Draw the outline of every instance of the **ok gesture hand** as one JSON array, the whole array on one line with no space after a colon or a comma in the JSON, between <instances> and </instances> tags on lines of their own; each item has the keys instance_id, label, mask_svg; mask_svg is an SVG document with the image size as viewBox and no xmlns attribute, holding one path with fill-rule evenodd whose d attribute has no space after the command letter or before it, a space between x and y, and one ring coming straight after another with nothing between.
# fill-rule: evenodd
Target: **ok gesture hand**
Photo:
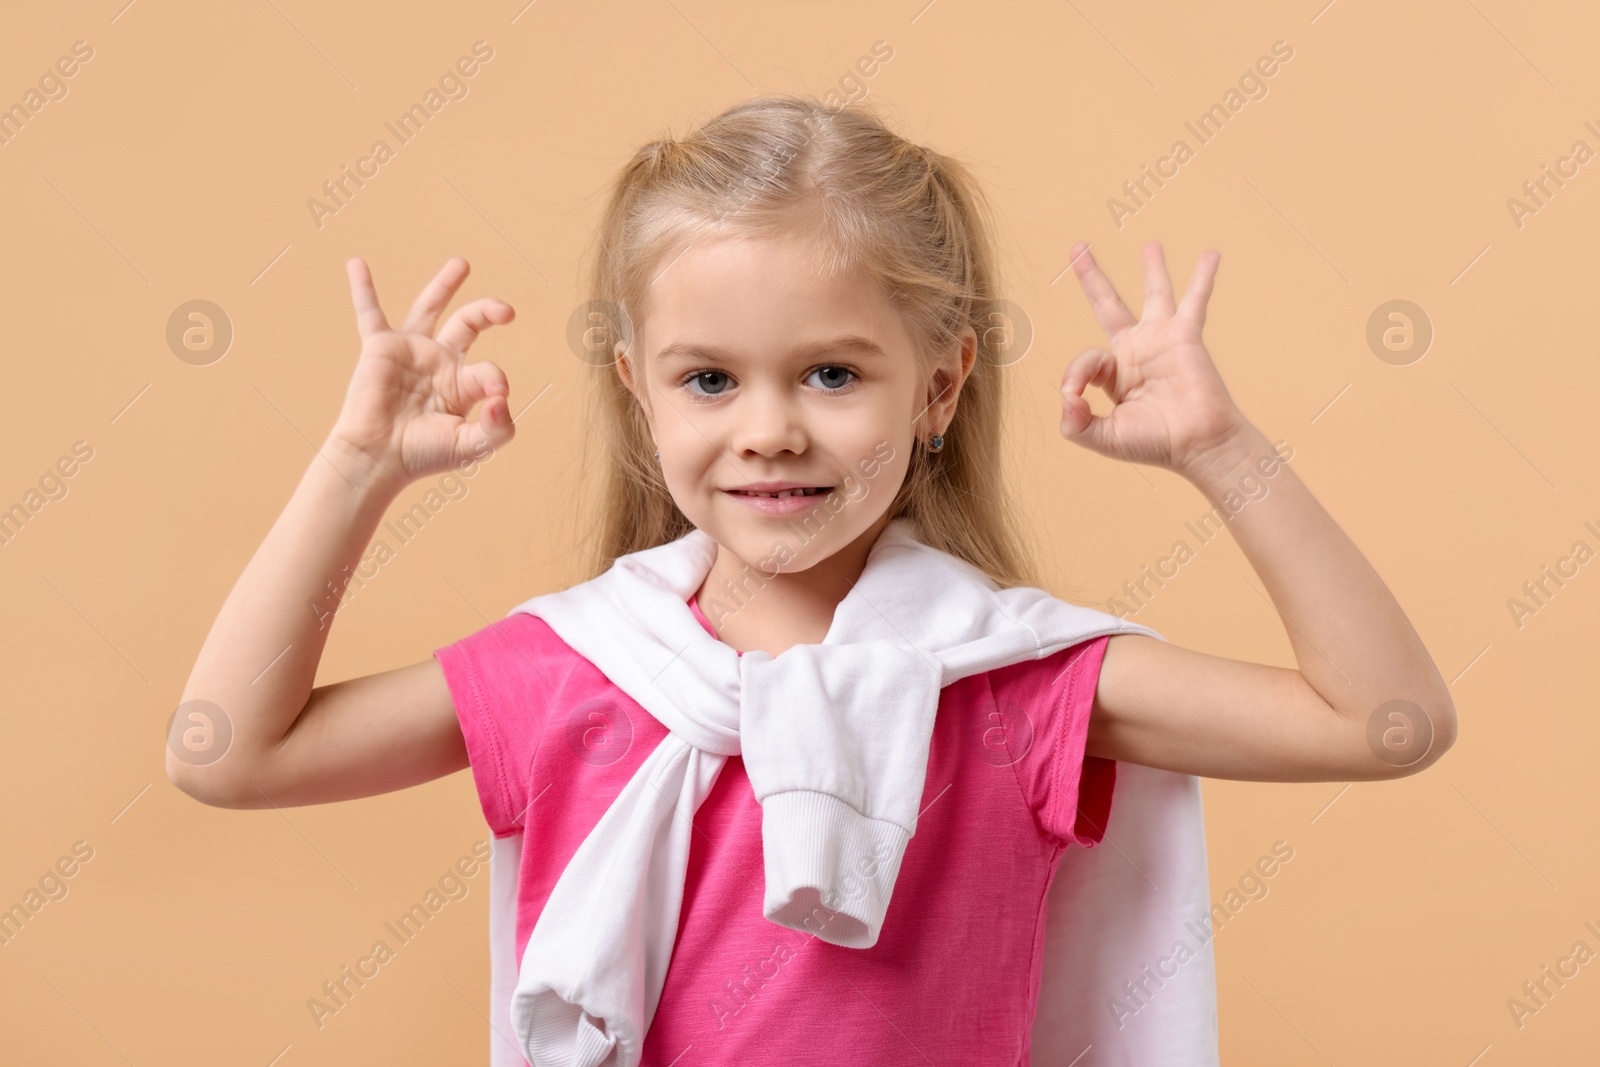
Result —
<instances>
[{"instance_id":1,"label":"ok gesture hand","mask_svg":"<svg viewBox=\"0 0 1600 1067\"><path fill-rule=\"evenodd\" d=\"M1160 244L1152 241L1143 248L1145 298L1141 318L1135 319L1083 243L1073 247L1073 268L1111 347L1086 349L1068 365L1062 379L1063 407L1061 430L1064 437L1103 455L1186 473L1248 424L1227 391L1200 337L1220 255L1212 250L1202 253L1181 304L1176 307ZM1082 393L1088 384L1101 388L1115 404L1109 415L1095 416Z\"/></svg>"},{"instance_id":2,"label":"ok gesture hand","mask_svg":"<svg viewBox=\"0 0 1600 1067\"><path fill-rule=\"evenodd\" d=\"M357 365L329 441L367 485L397 492L411 481L450 468L508 442L514 434L508 402L509 387L505 374L491 361L465 362L465 354L477 336L492 325L510 323L515 310L503 301L485 297L460 307L434 335L439 317L471 269L462 257L451 258L418 297L400 329L391 328L378 302L370 270L358 256L346 263L362 346ZM480 421L468 424L465 416L481 401Z\"/></svg>"}]
</instances>

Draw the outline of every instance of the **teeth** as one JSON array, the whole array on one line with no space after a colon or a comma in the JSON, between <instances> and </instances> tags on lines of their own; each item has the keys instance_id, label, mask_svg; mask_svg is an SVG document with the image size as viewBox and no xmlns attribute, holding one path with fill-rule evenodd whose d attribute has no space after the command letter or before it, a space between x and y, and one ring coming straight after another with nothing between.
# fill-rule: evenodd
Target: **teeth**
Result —
<instances>
[{"instance_id":1,"label":"teeth","mask_svg":"<svg viewBox=\"0 0 1600 1067\"><path fill-rule=\"evenodd\" d=\"M821 488L815 489L794 489L775 492L763 492L749 491L745 494L767 498L781 499L793 496L812 495L822 492Z\"/></svg>"}]
</instances>

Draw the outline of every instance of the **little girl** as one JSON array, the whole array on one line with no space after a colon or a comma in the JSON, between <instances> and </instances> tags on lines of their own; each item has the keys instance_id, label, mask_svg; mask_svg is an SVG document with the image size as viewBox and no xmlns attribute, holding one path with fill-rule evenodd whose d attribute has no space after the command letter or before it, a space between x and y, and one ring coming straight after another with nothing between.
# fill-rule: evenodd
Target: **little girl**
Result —
<instances>
[{"instance_id":1,"label":"little girl","mask_svg":"<svg viewBox=\"0 0 1600 1067\"><path fill-rule=\"evenodd\" d=\"M481 331L513 321L508 303L478 298L440 321L469 268L452 258L393 328L362 259L347 264L362 348L343 408L323 447L220 611L183 695L225 717L232 736L220 758L193 758L169 740L168 776L206 804L243 808L329 802L405 788L469 766L496 845L496 890L515 909L492 914L496 1064L1027 1064L1045 959L1046 894L1066 856L1098 856L1114 806L1130 831L1144 821L1132 771L1267 781L1369 780L1411 774L1436 762L1456 735L1453 702L1426 649L1376 572L1228 395L1200 336L1220 256L1207 251L1176 303L1159 244L1144 248L1144 308L1136 319L1082 244L1071 263L1109 342L1070 361L1062 378L1062 436L1105 456L1179 472L1219 508L1284 621L1298 671L1187 651L1128 621L1041 592L1002 487L1000 292L980 191L958 162L898 137L867 112L783 96L742 102L683 138L643 146L618 177L601 226L585 352L597 402L589 421L605 450L590 580L531 600L416 665L312 689L327 630L326 583L356 563L388 507L412 480L476 462L514 437L506 375L464 355ZM1084 1001L1111 1016L1080 1031L1112 1033L1160 993L1096 970ZM1213 1031L1164 1035L1165 1063L1216 1062ZM1082 393L1093 384L1111 397L1111 413L1094 416ZM1087 1048L1083 1067L1129 1061ZM1083 938L1110 915L1079 917Z\"/></svg>"}]
</instances>

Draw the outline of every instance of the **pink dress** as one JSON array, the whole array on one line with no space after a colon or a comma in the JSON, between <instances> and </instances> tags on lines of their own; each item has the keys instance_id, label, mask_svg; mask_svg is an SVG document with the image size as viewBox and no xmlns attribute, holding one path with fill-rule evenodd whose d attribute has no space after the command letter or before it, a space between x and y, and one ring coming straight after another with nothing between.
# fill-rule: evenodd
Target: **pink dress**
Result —
<instances>
[{"instance_id":1,"label":"pink dress","mask_svg":"<svg viewBox=\"0 0 1600 1067\"><path fill-rule=\"evenodd\" d=\"M642 1067L952 1064L1026 1067L1040 982L1047 889L1066 848L1098 844L1106 827L1116 775L1116 762L1084 755L1087 727L1107 636L1099 636L1046 657L967 677L941 690L917 827L904 856L879 941L868 950L840 948L762 917L761 814L739 757L730 757L697 814L676 942L658 1008L644 1042ZM535 921L570 856L667 730L533 615L517 612L435 652L451 689L487 825L496 836L525 833L519 877L515 951L519 962ZM709 633L712 628L692 599L689 606ZM510 1020L493 1020L508 1035Z\"/></svg>"}]
</instances>

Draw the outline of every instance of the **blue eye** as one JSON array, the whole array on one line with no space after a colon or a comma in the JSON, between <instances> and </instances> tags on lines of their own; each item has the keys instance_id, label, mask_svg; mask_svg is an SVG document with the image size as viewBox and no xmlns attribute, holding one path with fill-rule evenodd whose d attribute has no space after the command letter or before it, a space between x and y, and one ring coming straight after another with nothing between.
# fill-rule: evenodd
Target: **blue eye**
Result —
<instances>
[{"instance_id":1,"label":"blue eye","mask_svg":"<svg viewBox=\"0 0 1600 1067\"><path fill-rule=\"evenodd\" d=\"M696 372L685 379L685 385L696 382L705 384L704 379L719 379L714 388L708 388L700 395L718 395L726 388L728 376L720 371L709 370ZM696 392L700 390L690 390Z\"/></svg>"},{"instance_id":2,"label":"blue eye","mask_svg":"<svg viewBox=\"0 0 1600 1067\"><path fill-rule=\"evenodd\" d=\"M827 391L836 391L850 384L855 378L854 373L847 368L841 366L832 365L819 368L807 377L822 375L825 383L821 388Z\"/></svg>"},{"instance_id":3,"label":"blue eye","mask_svg":"<svg viewBox=\"0 0 1600 1067\"><path fill-rule=\"evenodd\" d=\"M694 371L684 377L680 384L689 390L692 395L702 398L708 398L722 395L732 383L731 376L724 372L716 370ZM817 378L816 387L824 391L841 391L853 383L859 376L847 367L836 365L826 365L811 372L807 377L807 382Z\"/></svg>"}]
</instances>

